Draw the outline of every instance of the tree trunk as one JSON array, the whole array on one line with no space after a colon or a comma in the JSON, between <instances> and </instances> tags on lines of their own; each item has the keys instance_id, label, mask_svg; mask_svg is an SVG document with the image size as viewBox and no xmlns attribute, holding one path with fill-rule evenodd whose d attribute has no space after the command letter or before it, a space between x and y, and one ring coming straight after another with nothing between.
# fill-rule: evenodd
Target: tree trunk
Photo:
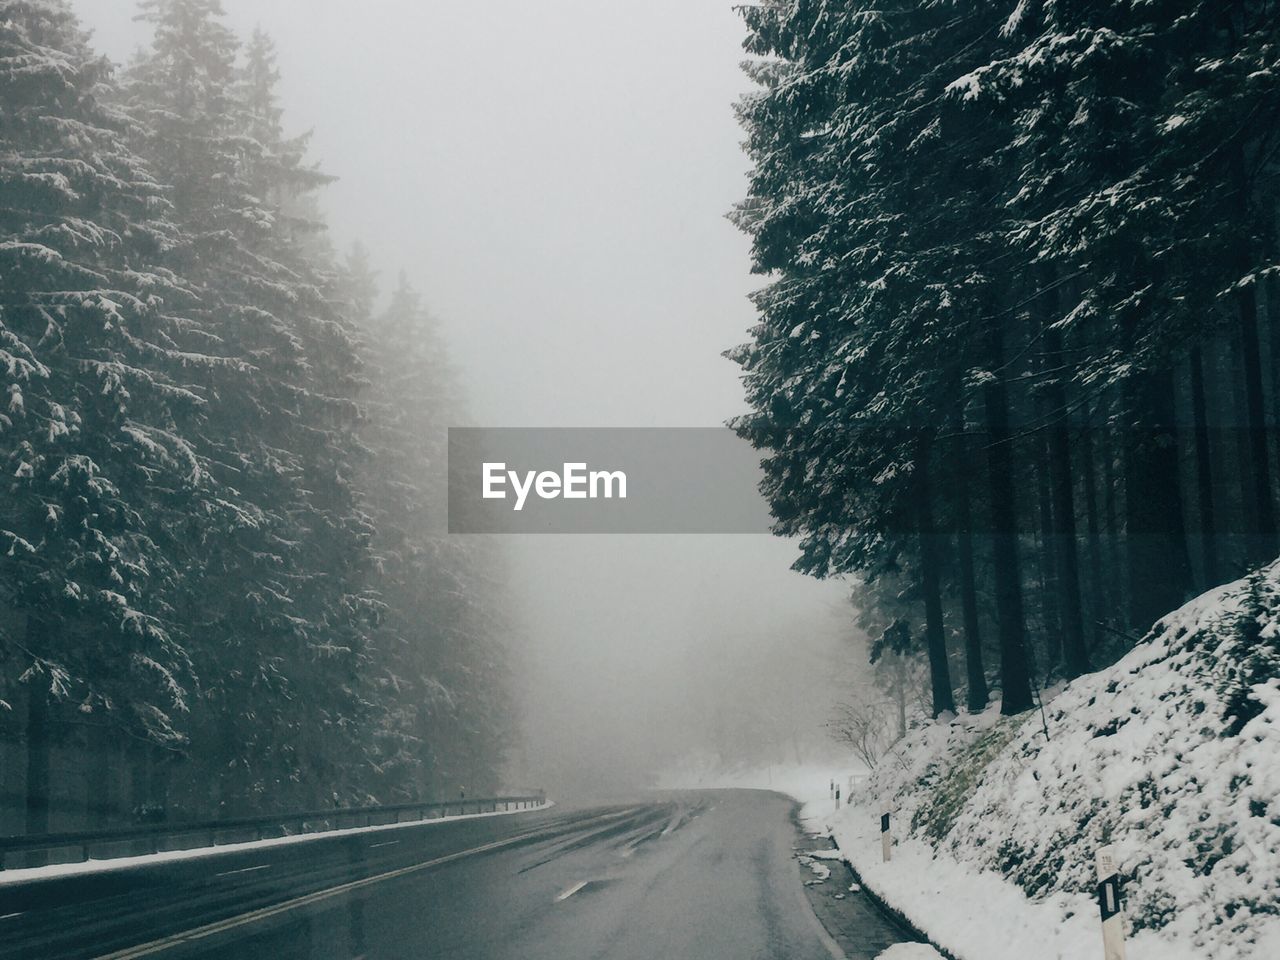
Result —
<instances>
[{"instance_id":1,"label":"tree trunk","mask_svg":"<svg viewBox=\"0 0 1280 960\"><path fill-rule=\"evenodd\" d=\"M24 830L27 835L50 833L51 740L49 691L47 678L36 674L26 685L27 689L25 812ZM38 652L46 647L48 625L34 617L29 617L26 626L27 649ZM40 866L48 861L44 852L32 852L27 859L28 866Z\"/></svg>"},{"instance_id":2,"label":"tree trunk","mask_svg":"<svg viewBox=\"0 0 1280 960\"><path fill-rule=\"evenodd\" d=\"M1119 517L1117 502L1117 480L1115 469L1117 446L1123 454L1124 441L1117 443L1117 428L1113 424L1101 433L1101 450L1103 470L1103 506L1106 532L1108 576L1104 580L1108 596L1107 610L1118 622L1122 620L1127 606Z\"/></svg>"},{"instance_id":3,"label":"tree trunk","mask_svg":"<svg viewBox=\"0 0 1280 960\"><path fill-rule=\"evenodd\" d=\"M1192 347L1190 358L1190 377L1191 399L1194 427L1198 507L1202 553L1203 577L1205 588L1219 583L1218 545L1214 507L1212 468L1202 353L1200 345Z\"/></svg>"},{"instance_id":4,"label":"tree trunk","mask_svg":"<svg viewBox=\"0 0 1280 960\"><path fill-rule=\"evenodd\" d=\"M1254 492L1252 454L1247 426L1247 400L1244 382L1244 352L1238 327L1232 331L1224 360L1223 378L1230 385L1231 407L1228 419L1236 465L1235 475L1238 483L1239 523L1236 529L1236 558L1248 566L1254 551L1253 535L1258 525ZM1239 549L1243 544L1243 558Z\"/></svg>"},{"instance_id":5,"label":"tree trunk","mask_svg":"<svg viewBox=\"0 0 1280 960\"><path fill-rule=\"evenodd\" d=\"M103 830L109 827L114 817L116 792L114 783L115 771L113 761L116 754L116 744L110 727L103 720L88 728L86 740L89 753L85 786L86 824L89 829Z\"/></svg>"},{"instance_id":6,"label":"tree trunk","mask_svg":"<svg viewBox=\"0 0 1280 960\"><path fill-rule=\"evenodd\" d=\"M927 434L920 442L917 458L917 503L921 574L921 586L925 610L926 628L926 646L931 678L932 714L935 719L944 712L956 713L946 649L942 607L938 550L938 536L934 518L930 472L933 437Z\"/></svg>"},{"instance_id":7,"label":"tree trunk","mask_svg":"<svg viewBox=\"0 0 1280 960\"><path fill-rule=\"evenodd\" d=\"M1046 668L1051 669L1061 661L1062 651L1062 640L1058 601L1056 557L1052 544L1052 530L1054 525L1049 481L1048 452L1042 438L1037 438L1035 471L1039 528L1038 557L1040 573L1041 625L1046 652Z\"/></svg>"},{"instance_id":8,"label":"tree trunk","mask_svg":"<svg viewBox=\"0 0 1280 960\"><path fill-rule=\"evenodd\" d=\"M1277 290L1280 286L1280 280L1272 276L1263 280L1259 293L1261 299L1260 306L1260 327L1267 335L1270 381L1270 419L1269 428L1273 436L1280 428L1280 338L1272 323L1276 319L1277 299ZM1273 250L1271 255L1272 262L1276 262L1277 252ZM1280 482L1280 478L1273 476L1273 482Z\"/></svg>"},{"instance_id":9,"label":"tree trunk","mask_svg":"<svg viewBox=\"0 0 1280 960\"><path fill-rule=\"evenodd\" d=\"M966 701L970 713L978 713L985 709L989 701L989 692L986 680L981 640L975 578L972 509L969 486L969 467L971 462L966 438L962 435L962 460L960 468L956 473L956 497L958 532L957 549L965 649L967 689Z\"/></svg>"},{"instance_id":10,"label":"tree trunk","mask_svg":"<svg viewBox=\"0 0 1280 960\"><path fill-rule=\"evenodd\" d=\"M1251 541L1249 556L1252 561L1264 561L1276 558L1277 536L1275 511L1271 488L1268 445L1255 290L1250 286L1241 289L1236 293L1245 394L1245 424L1252 468L1250 497L1255 526L1247 531Z\"/></svg>"},{"instance_id":11,"label":"tree trunk","mask_svg":"<svg viewBox=\"0 0 1280 960\"><path fill-rule=\"evenodd\" d=\"M894 654L896 661L894 671L896 679L895 688L895 701L898 719L898 733L897 740L901 740L907 736L907 672L905 662L905 657L899 654Z\"/></svg>"},{"instance_id":12,"label":"tree trunk","mask_svg":"<svg viewBox=\"0 0 1280 960\"><path fill-rule=\"evenodd\" d=\"M141 742L130 745L128 750L131 820L136 823L144 822L151 804L150 789L150 750Z\"/></svg>"},{"instance_id":13,"label":"tree trunk","mask_svg":"<svg viewBox=\"0 0 1280 960\"><path fill-rule=\"evenodd\" d=\"M26 835L45 834L50 832L51 741L50 736L50 709L47 690L42 678L36 677L28 684L27 749L25 823Z\"/></svg>"},{"instance_id":14,"label":"tree trunk","mask_svg":"<svg viewBox=\"0 0 1280 960\"><path fill-rule=\"evenodd\" d=\"M1032 709L1034 705L1031 689L1026 647L1021 577L1017 543L1017 512L1014 485L1008 398L1005 382L996 375L983 386L984 404L990 447L988 463L992 529L992 553L999 640L1002 696L1001 714L1012 715ZM1003 332L993 323L990 338L990 367L998 371L1003 365Z\"/></svg>"},{"instance_id":15,"label":"tree trunk","mask_svg":"<svg viewBox=\"0 0 1280 960\"><path fill-rule=\"evenodd\" d=\"M1053 526L1051 536L1056 563L1059 615L1062 632L1063 663L1066 677L1071 679L1088 671L1089 666L1084 637L1076 537L1075 509L1066 389L1061 376L1055 376L1046 386L1045 397L1052 421L1049 427L1048 444L1050 480L1053 504ZM1063 357L1061 333L1051 328L1045 334L1046 351L1052 358Z\"/></svg>"},{"instance_id":16,"label":"tree trunk","mask_svg":"<svg viewBox=\"0 0 1280 960\"><path fill-rule=\"evenodd\" d=\"M1125 460L1125 506L1128 556L1129 626L1145 632L1152 623L1184 602L1192 587L1181 498L1172 370L1166 369L1135 374L1128 382L1128 410L1133 424L1126 434L1129 439Z\"/></svg>"},{"instance_id":17,"label":"tree trunk","mask_svg":"<svg viewBox=\"0 0 1280 960\"><path fill-rule=\"evenodd\" d=\"M1089 597L1093 636L1095 646L1101 643L1104 623L1107 615L1104 587L1102 547L1097 497L1097 481L1095 461L1095 430L1091 422L1087 427L1081 447L1083 474L1082 482L1085 500L1087 544L1089 563Z\"/></svg>"}]
</instances>

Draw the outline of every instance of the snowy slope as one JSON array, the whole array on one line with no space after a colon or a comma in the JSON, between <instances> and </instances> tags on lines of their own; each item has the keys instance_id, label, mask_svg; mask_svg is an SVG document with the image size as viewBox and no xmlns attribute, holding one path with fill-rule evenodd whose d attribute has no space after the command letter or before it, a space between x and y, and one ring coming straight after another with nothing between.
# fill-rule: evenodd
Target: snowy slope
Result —
<instances>
[{"instance_id":1,"label":"snowy slope","mask_svg":"<svg viewBox=\"0 0 1280 960\"><path fill-rule=\"evenodd\" d=\"M1040 714L1004 720L992 712L918 730L885 759L833 824L838 843L867 884L960 960L1082 960L1101 956L1093 858L1099 844L1115 846L1125 883L1130 960L1273 960L1280 957L1280 678L1280 585L1275 564L1255 577L1208 593L1161 621L1147 639L1115 666L1068 684L1045 708L1050 737L1046 742ZM880 864L878 819L884 801L894 813L897 845L891 864Z\"/></svg>"}]
</instances>

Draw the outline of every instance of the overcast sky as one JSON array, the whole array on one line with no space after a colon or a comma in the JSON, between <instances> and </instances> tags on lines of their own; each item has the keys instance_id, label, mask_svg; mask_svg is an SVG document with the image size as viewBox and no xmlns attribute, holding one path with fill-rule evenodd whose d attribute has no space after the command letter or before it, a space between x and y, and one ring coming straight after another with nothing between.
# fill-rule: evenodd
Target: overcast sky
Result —
<instances>
[{"instance_id":1,"label":"overcast sky","mask_svg":"<svg viewBox=\"0 0 1280 960\"><path fill-rule=\"evenodd\" d=\"M340 180L326 191L335 244L364 241L388 282L403 268L443 322L470 393L473 419L483 426L711 426L744 409L737 368L719 355L744 339L753 318L747 244L723 216L745 192L746 161L731 104L748 86L740 70L742 28L728 0L486 0L223 0L231 22L244 33L261 24L278 42L286 125L294 132L313 128L312 155ZM762 535L731 537L526 537L509 543L529 729L528 764L567 784L619 755L659 765L680 738L670 730L677 704L743 694L759 680L729 656L719 674L689 667L724 654L731 636L761 652L787 651L794 661L827 663L846 647L841 585L814 583L787 570L795 548ZM100 49L121 62L146 38L128 0L73 0ZM830 698L829 671L821 667L816 699ZM647 718L650 740L642 743L636 718Z\"/></svg>"}]
</instances>

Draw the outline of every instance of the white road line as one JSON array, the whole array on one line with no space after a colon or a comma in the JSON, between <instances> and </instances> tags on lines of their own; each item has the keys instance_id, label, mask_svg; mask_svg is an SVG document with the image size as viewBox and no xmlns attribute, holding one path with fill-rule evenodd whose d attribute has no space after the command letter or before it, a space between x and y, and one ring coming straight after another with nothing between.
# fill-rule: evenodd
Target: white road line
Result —
<instances>
[{"instance_id":1,"label":"white road line","mask_svg":"<svg viewBox=\"0 0 1280 960\"><path fill-rule=\"evenodd\" d=\"M219 877L223 877L269 869L271 864L263 864L219 873L215 874L215 878Z\"/></svg>"},{"instance_id":2,"label":"white road line","mask_svg":"<svg viewBox=\"0 0 1280 960\"><path fill-rule=\"evenodd\" d=\"M555 902L561 902L571 897L585 887L589 881L582 881L562 891L555 899Z\"/></svg>"},{"instance_id":3,"label":"white road line","mask_svg":"<svg viewBox=\"0 0 1280 960\"><path fill-rule=\"evenodd\" d=\"M287 901L277 905L263 908L144 944L100 956L95 960L131 960L159 953L173 947L275 916L297 908L326 900L390 879L406 876L475 855L512 846L543 835L545 828L517 835L421 863L354 881ZM616 814L598 818L602 820L621 819L623 815Z\"/></svg>"},{"instance_id":4,"label":"white road line","mask_svg":"<svg viewBox=\"0 0 1280 960\"><path fill-rule=\"evenodd\" d=\"M392 840L370 845L369 849L375 849L392 845L396 845L401 841L397 840Z\"/></svg>"},{"instance_id":5,"label":"white road line","mask_svg":"<svg viewBox=\"0 0 1280 960\"><path fill-rule=\"evenodd\" d=\"M23 912L15 912L1 916L0 915L0 920L5 920L19 917L23 915Z\"/></svg>"}]
</instances>

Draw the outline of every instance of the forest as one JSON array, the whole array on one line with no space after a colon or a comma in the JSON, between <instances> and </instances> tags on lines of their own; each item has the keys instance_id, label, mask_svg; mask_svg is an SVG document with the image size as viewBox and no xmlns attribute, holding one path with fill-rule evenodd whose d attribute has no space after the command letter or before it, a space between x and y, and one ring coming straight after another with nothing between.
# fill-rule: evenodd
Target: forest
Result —
<instances>
[{"instance_id":1,"label":"forest","mask_svg":"<svg viewBox=\"0 0 1280 960\"><path fill-rule=\"evenodd\" d=\"M484 793L496 787L509 730L500 593L484 543L443 536L445 426L465 422L464 402L437 325L404 275L387 291L362 247L334 253L319 200L331 176L308 158L308 138L286 131L273 42L260 31L242 39L228 27L219 0L142 0L137 11L155 38L123 69L96 53L65 0L0 0L0 462L5 490L0 521L0 833L23 833Z\"/></svg>"},{"instance_id":2,"label":"forest","mask_svg":"<svg viewBox=\"0 0 1280 960\"><path fill-rule=\"evenodd\" d=\"M729 352L744 372L751 411L731 424L762 452L777 534L801 538L800 570L818 577L854 576L854 603L885 685L904 706L918 677L927 714L983 710L997 693L1005 715L1035 709L1040 690L1115 662L1161 617L1195 594L1276 558L1280 340L1269 309L1280 302L1277 250L1277 149L1280 145L1280 26L1275 5L1259 0L1055 0L913 0L888 6L851 0L767 0L741 8L749 32L747 72L755 88L738 106L752 163L749 192L733 218L751 240L753 267L767 282L755 297L759 319L749 342Z\"/></svg>"}]
</instances>

